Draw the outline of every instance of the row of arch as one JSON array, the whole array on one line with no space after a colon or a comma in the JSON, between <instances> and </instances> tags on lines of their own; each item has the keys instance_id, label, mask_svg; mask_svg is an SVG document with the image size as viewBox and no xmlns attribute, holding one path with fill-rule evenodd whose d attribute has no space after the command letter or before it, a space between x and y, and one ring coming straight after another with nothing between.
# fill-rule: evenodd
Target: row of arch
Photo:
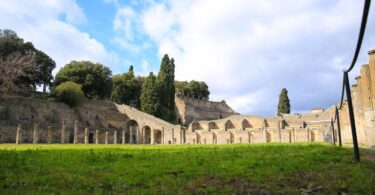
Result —
<instances>
[{"instance_id":1,"label":"row of arch","mask_svg":"<svg viewBox=\"0 0 375 195\"><path fill-rule=\"evenodd\" d=\"M214 121L208 122L207 124L207 128L210 132L210 130L219 129L223 129L226 131L230 129L240 129L244 130L248 128L254 128L247 119L243 119L241 122L241 123L240 127L236 127L232 121L231 120L227 120L224 124L221 124L221 125ZM196 130L202 130L206 128L203 128L200 122L196 121L197 122L193 122L191 126L193 132Z\"/></svg>"},{"instance_id":2,"label":"row of arch","mask_svg":"<svg viewBox=\"0 0 375 195\"><path fill-rule=\"evenodd\" d=\"M126 125L124 133L125 133L124 138L125 136L125 143L136 144L162 144L163 142L163 131L159 129L151 129L151 127L147 125L144 126L140 128L139 123L135 120L130 120Z\"/></svg>"}]
</instances>

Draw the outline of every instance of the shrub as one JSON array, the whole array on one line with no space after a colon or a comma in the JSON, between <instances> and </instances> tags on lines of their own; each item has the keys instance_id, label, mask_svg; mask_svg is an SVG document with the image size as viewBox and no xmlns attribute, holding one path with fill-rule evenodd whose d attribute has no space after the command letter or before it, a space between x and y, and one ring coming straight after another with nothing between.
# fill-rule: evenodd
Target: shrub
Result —
<instances>
[{"instance_id":1,"label":"shrub","mask_svg":"<svg viewBox=\"0 0 375 195\"><path fill-rule=\"evenodd\" d=\"M71 81L68 81L61 84L56 87L55 92L57 100L58 100L67 104L72 107L79 105L82 101L84 97L84 94L81 88L81 85Z\"/></svg>"}]
</instances>

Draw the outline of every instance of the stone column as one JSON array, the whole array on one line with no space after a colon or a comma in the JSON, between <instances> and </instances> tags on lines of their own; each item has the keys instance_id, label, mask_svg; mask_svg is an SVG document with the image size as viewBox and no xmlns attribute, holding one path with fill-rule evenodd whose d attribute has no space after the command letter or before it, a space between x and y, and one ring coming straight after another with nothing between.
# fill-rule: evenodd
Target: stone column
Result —
<instances>
[{"instance_id":1,"label":"stone column","mask_svg":"<svg viewBox=\"0 0 375 195\"><path fill-rule=\"evenodd\" d=\"M172 144L175 144L174 139L174 128L172 128Z\"/></svg>"},{"instance_id":2,"label":"stone column","mask_svg":"<svg viewBox=\"0 0 375 195\"><path fill-rule=\"evenodd\" d=\"M105 133L105 144L108 144L108 134L109 134L107 130Z\"/></svg>"},{"instance_id":3,"label":"stone column","mask_svg":"<svg viewBox=\"0 0 375 195\"><path fill-rule=\"evenodd\" d=\"M154 129L151 129L151 137L150 144L154 144Z\"/></svg>"},{"instance_id":4,"label":"stone column","mask_svg":"<svg viewBox=\"0 0 375 195\"><path fill-rule=\"evenodd\" d=\"M281 120L278 125L279 140L280 144L282 141L282 135L281 130L283 127L283 121Z\"/></svg>"},{"instance_id":5,"label":"stone column","mask_svg":"<svg viewBox=\"0 0 375 195\"><path fill-rule=\"evenodd\" d=\"M125 144L126 142L125 137L126 139L125 134L125 130L122 130L122 144Z\"/></svg>"},{"instance_id":6,"label":"stone column","mask_svg":"<svg viewBox=\"0 0 375 195\"><path fill-rule=\"evenodd\" d=\"M47 143L50 144L52 143L52 127L50 126L48 126L47 133Z\"/></svg>"},{"instance_id":7,"label":"stone column","mask_svg":"<svg viewBox=\"0 0 375 195\"><path fill-rule=\"evenodd\" d=\"M87 126L84 130L84 143L87 144L88 144L88 130Z\"/></svg>"},{"instance_id":8,"label":"stone column","mask_svg":"<svg viewBox=\"0 0 375 195\"><path fill-rule=\"evenodd\" d=\"M39 125L38 124L34 124L33 133L33 144L37 144L38 142Z\"/></svg>"},{"instance_id":9,"label":"stone column","mask_svg":"<svg viewBox=\"0 0 375 195\"><path fill-rule=\"evenodd\" d=\"M78 122L77 119L74 123L74 138L73 143L76 144L78 143Z\"/></svg>"},{"instance_id":10,"label":"stone column","mask_svg":"<svg viewBox=\"0 0 375 195\"><path fill-rule=\"evenodd\" d=\"M136 129L136 144L140 143L139 142L139 126L137 126Z\"/></svg>"},{"instance_id":11,"label":"stone column","mask_svg":"<svg viewBox=\"0 0 375 195\"><path fill-rule=\"evenodd\" d=\"M165 134L164 131L164 127L162 127L162 144L164 144L164 138Z\"/></svg>"},{"instance_id":12,"label":"stone column","mask_svg":"<svg viewBox=\"0 0 375 195\"><path fill-rule=\"evenodd\" d=\"M264 143L267 143L267 134L266 123L264 119L262 126L262 128L264 132Z\"/></svg>"},{"instance_id":13,"label":"stone column","mask_svg":"<svg viewBox=\"0 0 375 195\"><path fill-rule=\"evenodd\" d=\"M113 141L114 139L113 144L117 144L117 130L114 130L113 139Z\"/></svg>"},{"instance_id":14,"label":"stone column","mask_svg":"<svg viewBox=\"0 0 375 195\"><path fill-rule=\"evenodd\" d=\"M133 130L133 126L130 125L129 130L130 130L129 133L129 143L132 144L133 142L133 138L132 140L133 136L132 131Z\"/></svg>"},{"instance_id":15,"label":"stone column","mask_svg":"<svg viewBox=\"0 0 375 195\"><path fill-rule=\"evenodd\" d=\"M22 141L21 142L22 138L21 125L22 124L18 124L16 134L16 144L20 144Z\"/></svg>"},{"instance_id":16,"label":"stone column","mask_svg":"<svg viewBox=\"0 0 375 195\"><path fill-rule=\"evenodd\" d=\"M95 144L99 144L99 130L96 130L95 133Z\"/></svg>"},{"instance_id":17,"label":"stone column","mask_svg":"<svg viewBox=\"0 0 375 195\"><path fill-rule=\"evenodd\" d=\"M64 144L65 143L66 133L66 122L64 121L62 122L61 135L61 143Z\"/></svg>"},{"instance_id":18,"label":"stone column","mask_svg":"<svg viewBox=\"0 0 375 195\"><path fill-rule=\"evenodd\" d=\"M307 128L307 142L308 142L312 141L310 139L310 130L311 129Z\"/></svg>"}]
</instances>

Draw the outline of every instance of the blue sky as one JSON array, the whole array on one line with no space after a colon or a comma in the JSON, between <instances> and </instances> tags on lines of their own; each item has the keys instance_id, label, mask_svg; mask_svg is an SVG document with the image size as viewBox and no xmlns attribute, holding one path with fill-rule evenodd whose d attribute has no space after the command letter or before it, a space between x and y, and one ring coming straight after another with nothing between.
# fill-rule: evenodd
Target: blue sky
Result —
<instances>
[{"instance_id":1,"label":"blue sky","mask_svg":"<svg viewBox=\"0 0 375 195\"><path fill-rule=\"evenodd\" d=\"M242 114L275 115L280 90L284 87L288 89L293 112L305 112L317 107L326 108L339 100L342 77L341 70L350 63L356 42L363 5L363 1L353 0L290 0L286 1L272 0L253 1L233 0L186 0L182 1L164 0L124 0L0 0L0 29L8 28L15 30L19 36L34 43L37 48L43 50L57 62L55 73L70 60L88 60L101 63L111 68L114 74L126 72L131 64L135 66L136 74L146 75L151 71L158 72L161 57L167 53L176 60L176 80L203 80L210 86L211 100L217 101L226 100L231 107ZM359 72L360 65L368 62L367 51L375 48L375 11L372 5L370 12L367 31L357 65L350 76L354 78Z\"/></svg>"}]
</instances>

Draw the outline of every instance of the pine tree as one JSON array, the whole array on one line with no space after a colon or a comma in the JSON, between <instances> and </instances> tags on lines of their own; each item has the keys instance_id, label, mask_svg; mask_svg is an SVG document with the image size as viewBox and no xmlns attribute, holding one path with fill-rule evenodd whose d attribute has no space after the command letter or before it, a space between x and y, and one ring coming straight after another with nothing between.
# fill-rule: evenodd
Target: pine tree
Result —
<instances>
[{"instance_id":1,"label":"pine tree","mask_svg":"<svg viewBox=\"0 0 375 195\"><path fill-rule=\"evenodd\" d=\"M141 101L141 110L152 115L157 115L160 105L160 103L158 95L158 90L156 87L156 82L155 84L156 77L152 74L154 73L150 72L149 76L146 78L142 86L142 90L140 99Z\"/></svg>"},{"instance_id":2,"label":"pine tree","mask_svg":"<svg viewBox=\"0 0 375 195\"><path fill-rule=\"evenodd\" d=\"M281 92L279 96L278 110L278 114L286 113L289 114L290 112L290 101L288 97L288 92L286 88L283 88L281 91Z\"/></svg>"}]
</instances>

